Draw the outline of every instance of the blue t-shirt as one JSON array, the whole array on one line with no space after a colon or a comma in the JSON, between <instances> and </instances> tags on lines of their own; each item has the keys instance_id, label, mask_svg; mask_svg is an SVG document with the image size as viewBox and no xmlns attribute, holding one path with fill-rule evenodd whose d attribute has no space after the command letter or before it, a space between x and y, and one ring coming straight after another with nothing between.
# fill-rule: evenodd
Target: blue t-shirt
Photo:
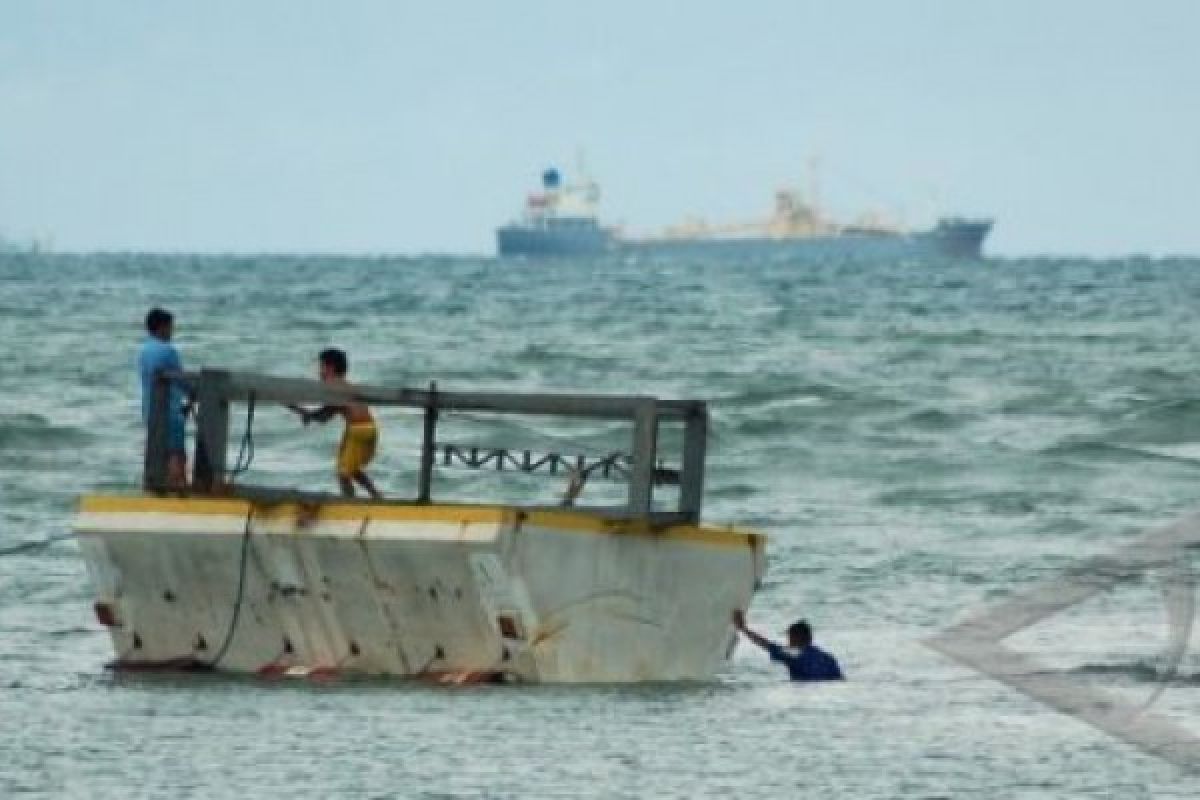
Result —
<instances>
[{"instance_id":1,"label":"blue t-shirt","mask_svg":"<svg viewBox=\"0 0 1200 800\"><path fill-rule=\"evenodd\" d=\"M159 371L182 371L183 367L179 354L174 345L149 335L141 346L138 357L138 370L141 386L142 416L144 424L149 421L155 374ZM184 391L177 385L172 383L169 405L170 423L182 427L183 421Z\"/></svg>"},{"instance_id":2,"label":"blue t-shirt","mask_svg":"<svg viewBox=\"0 0 1200 800\"><path fill-rule=\"evenodd\" d=\"M844 680L844 677L835 658L814 645L809 645L798 651L783 647L774 643L770 643L767 650L772 660L785 664L789 670L791 681L802 681Z\"/></svg>"}]
</instances>

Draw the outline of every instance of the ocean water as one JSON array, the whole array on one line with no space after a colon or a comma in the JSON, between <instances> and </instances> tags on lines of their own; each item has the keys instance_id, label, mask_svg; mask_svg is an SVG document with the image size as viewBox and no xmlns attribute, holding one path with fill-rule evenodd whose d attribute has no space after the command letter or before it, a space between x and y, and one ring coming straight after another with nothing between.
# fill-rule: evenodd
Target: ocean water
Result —
<instances>
[{"instance_id":1,"label":"ocean water","mask_svg":"<svg viewBox=\"0 0 1200 800\"><path fill-rule=\"evenodd\" d=\"M530 263L467 259L112 255L0 257L0 797L138 798L351 797L1123 797L1196 797L1200 779L945 658L921 642L970 612L1049 580L1082 559L1112 550L1200 505L1200 261L997 260L981 263L624 260ZM773 634L802 615L849 675L845 685L794 686L751 645L740 646L729 669L710 685L432 688L402 682L272 683L210 675L114 675L108 638L92 617L85 569L67 532L78 495L137 487L141 445L133 361L146 308L160 303L177 313L177 342L187 363L310 376L316 351L334 344L350 351L352 379L389 384L646 393L707 399L714 414L705 517L768 533L768 574L750 612L752 626ZM1021 634L1013 641L1060 675L1132 700L1160 689L1168 631L1162 595L1152 576L1141 576ZM335 430L305 431L283 413L263 410L257 422L255 478L327 489ZM597 426L491 426L466 417L456 421L463 437L573 452L602 449L612 431ZM390 493L411 492L418 420L387 414L377 475ZM1193 646L1153 709L1200 733L1200 660ZM438 488L467 496L499 491L492 477L454 472ZM523 500L551 496L562 487L530 478L509 487Z\"/></svg>"}]
</instances>

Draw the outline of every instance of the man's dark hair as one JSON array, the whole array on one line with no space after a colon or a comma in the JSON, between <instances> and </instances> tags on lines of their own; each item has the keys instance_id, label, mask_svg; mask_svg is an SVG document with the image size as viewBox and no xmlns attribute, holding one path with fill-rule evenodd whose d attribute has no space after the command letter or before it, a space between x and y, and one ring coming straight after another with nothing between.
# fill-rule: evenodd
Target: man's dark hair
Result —
<instances>
[{"instance_id":1,"label":"man's dark hair","mask_svg":"<svg viewBox=\"0 0 1200 800\"><path fill-rule=\"evenodd\" d=\"M789 640L798 642L800 645L807 646L811 644L812 640L812 633L810 625L804 620L800 620L789 626L788 630Z\"/></svg>"},{"instance_id":2,"label":"man's dark hair","mask_svg":"<svg viewBox=\"0 0 1200 800\"><path fill-rule=\"evenodd\" d=\"M145 326L147 331L152 334L160 331L173 322L173 315L169 312L163 309L157 307L150 310L147 314L145 320Z\"/></svg>"},{"instance_id":3,"label":"man's dark hair","mask_svg":"<svg viewBox=\"0 0 1200 800\"><path fill-rule=\"evenodd\" d=\"M337 376L345 376L348 370L348 359L346 354L343 350L335 348L329 348L320 352L318 358L321 363L330 367Z\"/></svg>"}]
</instances>

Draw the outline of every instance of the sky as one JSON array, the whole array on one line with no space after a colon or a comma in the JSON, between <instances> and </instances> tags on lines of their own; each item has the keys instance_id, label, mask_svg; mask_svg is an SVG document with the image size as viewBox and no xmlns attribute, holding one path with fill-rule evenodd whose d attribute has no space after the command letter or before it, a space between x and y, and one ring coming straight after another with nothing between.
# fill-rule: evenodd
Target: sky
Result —
<instances>
[{"instance_id":1,"label":"sky","mask_svg":"<svg viewBox=\"0 0 1200 800\"><path fill-rule=\"evenodd\" d=\"M80 0L0 0L0 236L41 237L60 250L403 253L492 251L495 226L516 216L545 165L576 172L579 159L603 188L602 220L643 232L693 216L729 222L767 216L776 188L807 185L809 162L817 159L822 204L842 218L873 210L921 227L942 214L994 217L992 254L1200 254L1200 3L1189 0L918 0L605 2L464 2Z\"/></svg>"}]
</instances>

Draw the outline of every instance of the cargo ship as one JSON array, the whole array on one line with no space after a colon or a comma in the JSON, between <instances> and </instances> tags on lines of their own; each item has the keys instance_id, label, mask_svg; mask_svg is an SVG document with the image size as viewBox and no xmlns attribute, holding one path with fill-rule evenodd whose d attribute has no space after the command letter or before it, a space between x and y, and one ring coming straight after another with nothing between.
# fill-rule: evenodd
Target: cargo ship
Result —
<instances>
[{"instance_id":1,"label":"cargo ship","mask_svg":"<svg viewBox=\"0 0 1200 800\"><path fill-rule=\"evenodd\" d=\"M717 225L696 218L651 234L627 235L600 223L596 210L600 189L591 179L577 185L562 185L560 172L551 167L543 174L543 191L529 196L523 219L500 228L497 233L499 256L580 256L616 252L632 254L678 254L693 257L715 255L799 258L832 256L878 260L911 257L935 257L972 260L983 258L983 245L994 223L987 218L942 217L929 229L911 229L869 213L849 223L835 220L822 211L813 190L808 199L790 188L776 191L773 213L765 219Z\"/></svg>"}]
</instances>

